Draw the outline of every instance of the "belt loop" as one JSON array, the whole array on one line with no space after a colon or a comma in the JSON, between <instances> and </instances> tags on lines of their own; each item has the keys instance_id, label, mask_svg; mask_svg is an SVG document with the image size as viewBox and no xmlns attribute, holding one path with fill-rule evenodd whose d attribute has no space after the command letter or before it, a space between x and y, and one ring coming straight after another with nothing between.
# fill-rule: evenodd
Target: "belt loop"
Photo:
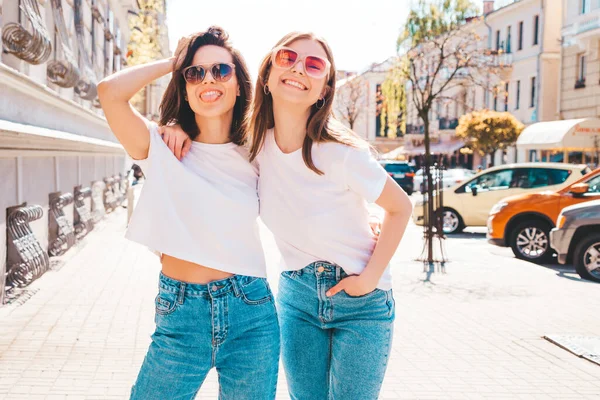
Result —
<instances>
[{"instance_id":1,"label":"belt loop","mask_svg":"<svg viewBox=\"0 0 600 400\"><path fill-rule=\"evenodd\" d=\"M180 282L180 286L178 296L177 301L179 304L183 304L186 287L186 283L184 282Z\"/></svg>"},{"instance_id":2,"label":"belt loop","mask_svg":"<svg viewBox=\"0 0 600 400\"><path fill-rule=\"evenodd\" d=\"M333 267L335 268L336 277L336 281L340 281L341 279L341 267L337 266Z\"/></svg>"},{"instance_id":3,"label":"belt loop","mask_svg":"<svg viewBox=\"0 0 600 400\"><path fill-rule=\"evenodd\" d=\"M233 290L235 297L240 297L241 293L242 293L240 284L239 283L237 279L237 275L233 275L235 276L229 278L231 282Z\"/></svg>"}]
</instances>

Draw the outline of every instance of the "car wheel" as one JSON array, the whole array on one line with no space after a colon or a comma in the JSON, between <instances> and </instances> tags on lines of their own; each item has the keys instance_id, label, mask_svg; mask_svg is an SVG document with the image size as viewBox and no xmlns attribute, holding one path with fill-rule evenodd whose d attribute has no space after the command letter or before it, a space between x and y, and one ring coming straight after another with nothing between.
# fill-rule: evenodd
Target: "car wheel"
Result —
<instances>
[{"instance_id":1,"label":"car wheel","mask_svg":"<svg viewBox=\"0 0 600 400\"><path fill-rule=\"evenodd\" d=\"M408 196L411 196L413 192L413 189L409 188L408 187L405 191Z\"/></svg>"},{"instance_id":2,"label":"car wheel","mask_svg":"<svg viewBox=\"0 0 600 400\"><path fill-rule=\"evenodd\" d=\"M510 241L510 246L514 254L517 258L536 263L544 263L549 262L552 258L553 252L550 247L549 234L551 228L550 224L537 220L520 223L513 232Z\"/></svg>"},{"instance_id":3,"label":"car wheel","mask_svg":"<svg viewBox=\"0 0 600 400\"><path fill-rule=\"evenodd\" d=\"M443 226L443 230L444 234L450 234L459 233L464 230L465 226L461 217L455 210L448 208L444 208L443 211L442 218Z\"/></svg>"},{"instance_id":4,"label":"car wheel","mask_svg":"<svg viewBox=\"0 0 600 400\"><path fill-rule=\"evenodd\" d=\"M592 235L582 240L575 249L573 261L577 272L581 278L592 281L600 282L600 234L592 234Z\"/></svg>"}]
</instances>

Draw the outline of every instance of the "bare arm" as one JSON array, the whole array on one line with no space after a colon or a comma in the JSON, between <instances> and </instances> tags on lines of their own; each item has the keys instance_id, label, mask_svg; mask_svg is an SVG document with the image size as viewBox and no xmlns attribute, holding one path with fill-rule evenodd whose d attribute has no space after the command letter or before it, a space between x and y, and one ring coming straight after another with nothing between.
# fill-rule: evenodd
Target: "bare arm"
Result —
<instances>
[{"instance_id":1,"label":"bare arm","mask_svg":"<svg viewBox=\"0 0 600 400\"><path fill-rule=\"evenodd\" d=\"M98 84L98 96L107 120L112 131L130 156L135 159L147 159L150 143L150 136L147 126L148 121L132 107L129 101L137 92L153 81L172 71L173 67L174 57L133 67L120 71L105 78Z\"/></svg>"},{"instance_id":2,"label":"bare arm","mask_svg":"<svg viewBox=\"0 0 600 400\"><path fill-rule=\"evenodd\" d=\"M367 265L361 274L345 278L327 292L327 296L332 296L342 290L352 296L359 296L374 291L384 271L394 254L404 234L412 212L412 204L407 194L388 175L383 191L375 203L385 210L385 215L381 228L381 232L373 253Z\"/></svg>"}]
</instances>

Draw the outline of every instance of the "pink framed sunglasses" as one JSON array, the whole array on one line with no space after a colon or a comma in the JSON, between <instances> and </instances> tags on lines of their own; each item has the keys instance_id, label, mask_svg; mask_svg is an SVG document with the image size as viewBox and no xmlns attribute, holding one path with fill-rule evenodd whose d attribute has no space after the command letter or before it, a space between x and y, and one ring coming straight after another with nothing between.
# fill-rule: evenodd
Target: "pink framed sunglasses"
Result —
<instances>
[{"instance_id":1,"label":"pink framed sunglasses","mask_svg":"<svg viewBox=\"0 0 600 400\"><path fill-rule=\"evenodd\" d=\"M273 66L280 69L290 69L299 62L303 61L306 74L314 78L323 78L328 74L332 64L328 60L318 56L310 55L304 55L302 56L294 50L286 47L277 47L272 52L271 58Z\"/></svg>"}]
</instances>

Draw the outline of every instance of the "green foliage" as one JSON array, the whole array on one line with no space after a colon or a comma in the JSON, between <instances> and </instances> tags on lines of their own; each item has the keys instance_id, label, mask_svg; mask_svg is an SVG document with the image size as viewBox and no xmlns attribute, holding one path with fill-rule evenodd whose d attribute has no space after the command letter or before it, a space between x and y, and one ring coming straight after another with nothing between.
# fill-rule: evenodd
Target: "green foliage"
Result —
<instances>
[{"instance_id":1,"label":"green foliage","mask_svg":"<svg viewBox=\"0 0 600 400\"><path fill-rule=\"evenodd\" d=\"M486 110L472 112L461 117L456 132L457 136L470 143L471 148L483 156L488 154L492 154L497 150L502 150L515 143L524 126L520 121L511 114L507 112L499 112Z\"/></svg>"},{"instance_id":2,"label":"green foliage","mask_svg":"<svg viewBox=\"0 0 600 400\"><path fill-rule=\"evenodd\" d=\"M164 27L159 24L159 15L164 15L164 0L139 0L140 10L137 15L131 15L129 19L130 37L128 48L127 61L129 65L138 65L150 62L162 58L162 52L160 40Z\"/></svg>"},{"instance_id":3,"label":"green foliage","mask_svg":"<svg viewBox=\"0 0 600 400\"><path fill-rule=\"evenodd\" d=\"M381 124L383 130L387 129L388 133L388 137L402 136L406 130L406 81L401 71L400 60L396 59L393 66L388 72L384 81L381 86L381 92L382 100L380 112Z\"/></svg>"},{"instance_id":4,"label":"green foliage","mask_svg":"<svg viewBox=\"0 0 600 400\"><path fill-rule=\"evenodd\" d=\"M144 64L162 58L161 36L165 28L160 23L161 17L165 15L164 0L137 0L141 10L137 15L130 15L129 21L130 35L127 54L127 64L131 66ZM144 107L145 97L145 89L141 89L130 101L138 111L142 112Z\"/></svg>"},{"instance_id":5,"label":"green foliage","mask_svg":"<svg viewBox=\"0 0 600 400\"><path fill-rule=\"evenodd\" d=\"M408 48L413 48L425 42L429 41L454 30L463 24L467 18L476 16L478 13L478 7L470 0L419 0L417 6L410 10L409 14L401 34L397 42L399 48L404 44Z\"/></svg>"}]
</instances>

